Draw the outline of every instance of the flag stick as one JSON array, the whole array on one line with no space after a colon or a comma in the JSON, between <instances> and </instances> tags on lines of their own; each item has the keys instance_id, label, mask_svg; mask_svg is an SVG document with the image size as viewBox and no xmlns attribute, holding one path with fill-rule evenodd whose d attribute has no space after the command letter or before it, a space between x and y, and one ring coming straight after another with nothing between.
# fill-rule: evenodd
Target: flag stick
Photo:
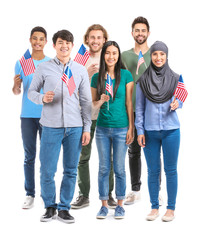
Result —
<instances>
[{"instance_id":1,"label":"flag stick","mask_svg":"<svg viewBox=\"0 0 205 240\"><path fill-rule=\"evenodd\" d=\"M109 101L108 99L107 105L107 109L109 112ZM108 95L107 92L106 90L106 95Z\"/></svg>"},{"instance_id":2,"label":"flag stick","mask_svg":"<svg viewBox=\"0 0 205 240\"><path fill-rule=\"evenodd\" d=\"M53 91L55 94L55 90L56 90L58 85L60 81L58 81L54 90Z\"/></svg>"},{"instance_id":3,"label":"flag stick","mask_svg":"<svg viewBox=\"0 0 205 240\"><path fill-rule=\"evenodd\" d=\"M53 91L54 93L57 88L57 86L58 86L60 81L58 81L55 88L54 89ZM58 74L60 77L61 74L55 71L52 71Z\"/></svg>"},{"instance_id":4,"label":"flag stick","mask_svg":"<svg viewBox=\"0 0 205 240\"><path fill-rule=\"evenodd\" d=\"M22 69L22 68L21 66L19 73L20 76Z\"/></svg>"}]
</instances>

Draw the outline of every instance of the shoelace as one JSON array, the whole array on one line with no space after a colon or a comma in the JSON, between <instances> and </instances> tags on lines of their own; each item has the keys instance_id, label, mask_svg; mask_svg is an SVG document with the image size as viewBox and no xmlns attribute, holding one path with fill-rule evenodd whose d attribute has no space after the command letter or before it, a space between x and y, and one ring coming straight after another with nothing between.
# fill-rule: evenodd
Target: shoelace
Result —
<instances>
[{"instance_id":1,"label":"shoelace","mask_svg":"<svg viewBox=\"0 0 205 240\"><path fill-rule=\"evenodd\" d=\"M118 213L120 214L125 211L124 210L122 207L118 206L117 206L115 210L117 214Z\"/></svg>"},{"instance_id":2,"label":"shoelace","mask_svg":"<svg viewBox=\"0 0 205 240\"><path fill-rule=\"evenodd\" d=\"M77 197L76 200L77 201L81 200L83 197L83 195L81 195Z\"/></svg>"},{"instance_id":3,"label":"shoelace","mask_svg":"<svg viewBox=\"0 0 205 240\"><path fill-rule=\"evenodd\" d=\"M107 213L107 208L103 206L104 207L101 207L100 213L108 214Z\"/></svg>"}]
</instances>

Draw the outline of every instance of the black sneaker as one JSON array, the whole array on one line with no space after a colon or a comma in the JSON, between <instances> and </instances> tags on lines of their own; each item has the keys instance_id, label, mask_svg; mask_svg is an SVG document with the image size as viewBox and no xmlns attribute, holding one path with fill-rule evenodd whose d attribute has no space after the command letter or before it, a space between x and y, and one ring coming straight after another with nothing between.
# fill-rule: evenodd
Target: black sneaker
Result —
<instances>
[{"instance_id":1,"label":"black sneaker","mask_svg":"<svg viewBox=\"0 0 205 240\"><path fill-rule=\"evenodd\" d=\"M117 204L111 194L109 194L108 204L109 208L114 208L118 205Z\"/></svg>"},{"instance_id":2,"label":"black sneaker","mask_svg":"<svg viewBox=\"0 0 205 240\"><path fill-rule=\"evenodd\" d=\"M89 198L83 196L83 195L79 195L81 196L77 197L76 202L72 203L71 206L72 209L79 209L84 207L89 206Z\"/></svg>"},{"instance_id":3,"label":"black sneaker","mask_svg":"<svg viewBox=\"0 0 205 240\"><path fill-rule=\"evenodd\" d=\"M48 207L46 210L45 214L41 216L40 221L43 222L48 222L52 220L52 219L56 219L56 214L57 216L56 209L52 207Z\"/></svg>"},{"instance_id":4,"label":"black sneaker","mask_svg":"<svg viewBox=\"0 0 205 240\"><path fill-rule=\"evenodd\" d=\"M73 217L70 215L68 210L62 210L58 212L58 218L57 216L58 220L59 220L65 223L74 223L75 221L74 217Z\"/></svg>"}]
</instances>

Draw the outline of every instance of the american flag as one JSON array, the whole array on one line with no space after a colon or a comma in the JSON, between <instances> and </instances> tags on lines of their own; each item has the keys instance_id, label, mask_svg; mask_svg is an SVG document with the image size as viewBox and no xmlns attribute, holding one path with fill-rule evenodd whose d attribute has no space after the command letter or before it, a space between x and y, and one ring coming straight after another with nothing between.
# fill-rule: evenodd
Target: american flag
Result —
<instances>
[{"instance_id":1,"label":"american flag","mask_svg":"<svg viewBox=\"0 0 205 240\"><path fill-rule=\"evenodd\" d=\"M141 50L140 50L138 58L138 61L136 73L138 76L138 72L139 68L142 63L145 63Z\"/></svg>"},{"instance_id":2,"label":"american flag","mask_svg":"<svg viewBox=\"0 0 205 240\"><path fill-rule=\"evenodd\" d=\"M90 54L83 44L82 44L74 60L76 62L84 66L85 66L86 63L90 55Z\"/></svg>"},{"instance_id":3,"label":"american flag","mask_svg":"<svg viewBox=\"0 0 205 240\"><path fill-rule=\"evenodd\" d=\"M106 90L109 92L113 99L113 85L111 77L110 78L109 74L107 74L106 86Z\"/></svg>"},{"instance_id":4,"label":"american flag","mask_svg":"<svg viewBox=\"0 0 205 240\"><path fill-rule=\"evenodd\" d=\"M25 76L27 76L33 73L34 73L35 69L34 63L33 60L29 51L29 49L27 49L27 50L20 60L20 63Z\"/></svg>"},{"instance_id":5,"label":"american flag","mask_svg":"<svg viewBox=\"0 0 205 240\"><path fill-rule=\"evenodd\" d=\"M67 85L70 96L72 95L76 87L72 73L70 69L71 68L67 68L69 67L67 66L65 71L61 78L66 84Z\"/></svg>"},{"instance_id":6,"label":"american flag","mask_svg":"<svg viewBox=\"0 0 205 240\"><path fill-rule=\"evenodd\" d=\"M180 101L184 102L188 94L187 90L186 90L182 76L181 74L180 76L177 87L174 93L174 97L175 95L177 99L178 98Z\"/></svg>"}]
</instances>

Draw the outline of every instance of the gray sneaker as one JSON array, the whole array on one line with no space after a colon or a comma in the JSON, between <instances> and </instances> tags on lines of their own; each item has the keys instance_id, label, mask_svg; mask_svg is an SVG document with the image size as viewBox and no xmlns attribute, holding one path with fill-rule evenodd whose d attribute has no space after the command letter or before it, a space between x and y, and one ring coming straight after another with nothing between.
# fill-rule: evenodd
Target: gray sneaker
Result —
<instances>
[{"instance_id":1,"label":"gray sneaker","mask_svg":"<svg viewBox=\"0 0 205 240\"><path fill-rule=\"evenodd\" d=\"M135 203L139 201L141 197L140 195L140 191L133 192L133 191L129 193L126 198L124 204L126 205L130 205Z\"/></svg>"},{"instance_id":2,"label":"gray sneaker","mask_svg":"<svg viewBox=\"0 0 205 240\"><path fill-rule=\"evenodd\" d=\"M115 200L114 199L110 193L109 195L108 204L109 208L116 208L117 204Z\"/></svg>"},{"instance_id":3,"label":"gray sneaker","mask_svg":"<svg viewBox=\"0 0 205 240\"><path fill-rule=\"evenodd\" d=\"M81 195L77 197L76 202L72 203L71 206L72 209L79 209L84 207L89 206L89 198L85 197L82 195Z\"/></svg>"}]
</instances>

